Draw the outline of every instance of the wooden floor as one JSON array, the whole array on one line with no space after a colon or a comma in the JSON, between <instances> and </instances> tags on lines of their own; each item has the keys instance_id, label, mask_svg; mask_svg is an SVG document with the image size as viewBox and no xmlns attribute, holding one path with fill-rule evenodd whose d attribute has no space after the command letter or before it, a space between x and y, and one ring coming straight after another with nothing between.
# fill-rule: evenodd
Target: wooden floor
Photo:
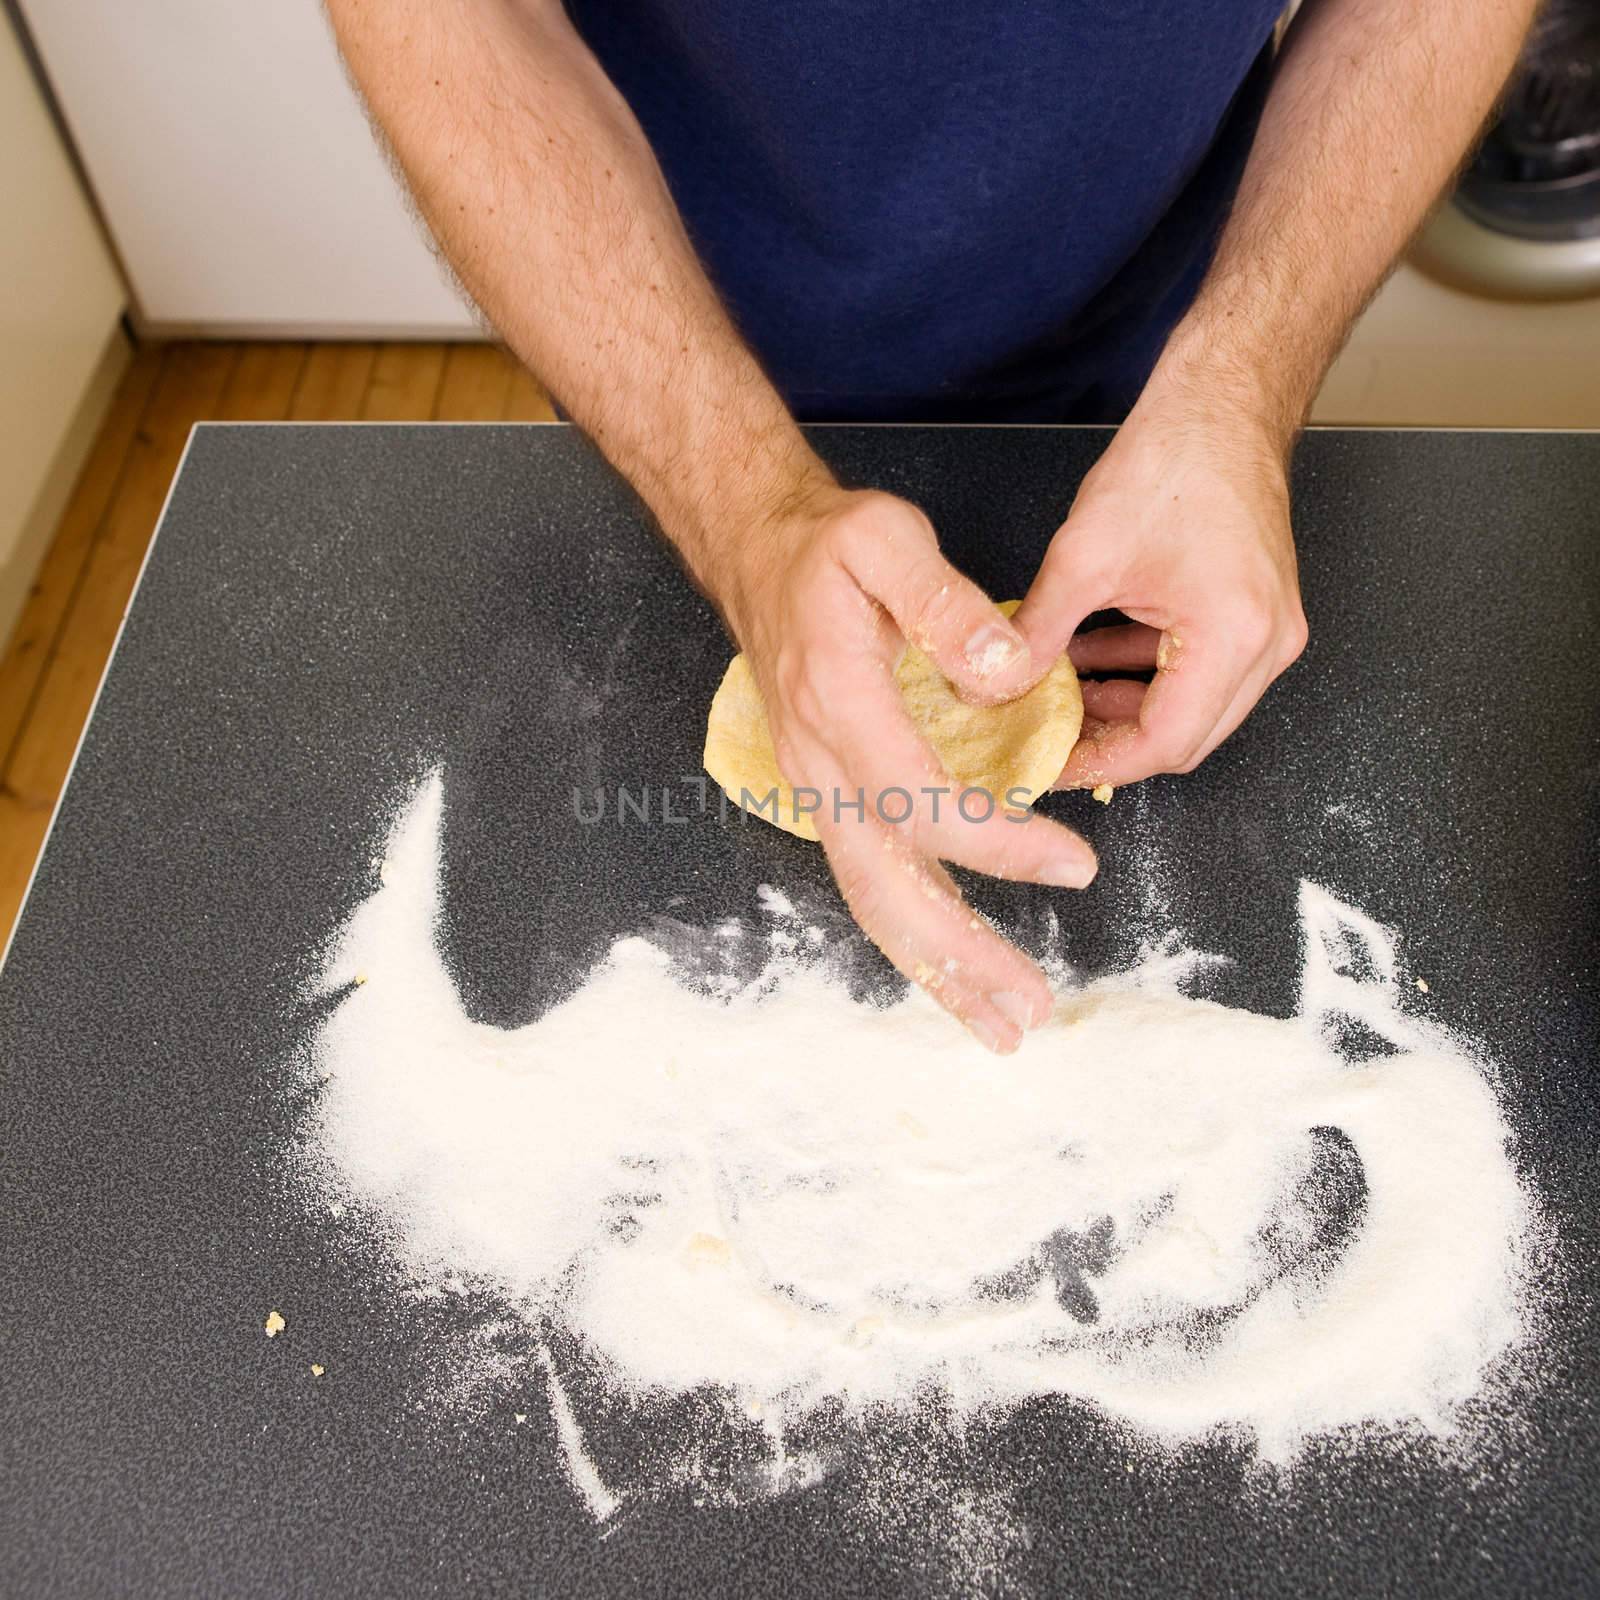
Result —
<instances>
[{"instance_id":1,"label":"wooden floor","mask_svg":"<svg viewBox=\"0 0 1600 1600\"><path fill-rule=\"evenodd\" d=\"M135 356L77 484L0 665L0 944L8 935L190 428L199 421L439 421L550 420L554 415L545 392L498 348L484 344L177 343L142 347Z\"/></svg>"}]
</instances>

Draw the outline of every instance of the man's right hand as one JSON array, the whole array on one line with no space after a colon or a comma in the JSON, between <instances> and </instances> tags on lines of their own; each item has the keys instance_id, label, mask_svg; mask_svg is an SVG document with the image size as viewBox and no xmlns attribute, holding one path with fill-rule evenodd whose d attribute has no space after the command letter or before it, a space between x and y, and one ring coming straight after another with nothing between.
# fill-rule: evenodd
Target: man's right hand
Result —
<instances>
[{"instance_id":1,"label":"man's right hand","mask_svg":"<svg viewBox=\"0 0 1600 1600\"><path fill-rule=\"evenodd\" d=\"M951 781L903 707L893 672L907 641L924 650L966 700L989 705L1019 693L1037 679L1026 644L993 602L942 558L930 521L914 506L893 496L820 485L737 544L736 570L709 576L762 690L779 765L788 784L821 792L815 824L842 893L857 921L902 973L922 986L991 1050L1015 1050L1025 1030L1046 1020L1054 1003L1042 971L966 906L942 861L996 876L1080 889L1092 881L1097 865L1088 843L1055 821L1030 813L1024 823L998 809L976 823L959 814ZM882 820L875 802L888 791L911 793L915 808L903 824Z\"/></svg>"}]
</instances>

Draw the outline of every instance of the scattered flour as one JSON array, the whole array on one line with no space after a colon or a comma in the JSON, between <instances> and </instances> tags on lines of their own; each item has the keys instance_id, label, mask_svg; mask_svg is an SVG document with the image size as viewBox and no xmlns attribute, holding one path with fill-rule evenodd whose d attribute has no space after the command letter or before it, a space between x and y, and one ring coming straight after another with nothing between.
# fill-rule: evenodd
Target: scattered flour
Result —
<instances>
[{"instance_id":1,"label":"scattered flour","mask_svg":"<svg viewBox=\"0 0 1600 1600\"><path fill-rule=\"evenodd\" d=\"M1308 882L1300 890L1305 952L1300 1016L1276 1020L1185 997L1177 983L1201 959L1167 945L1127 975L1060 989L1055 1017L1009 1059L989 1056L916 991L889 1005L858 1004L820 962L787 897L764 886L762 902L787 928L758 980L713 994L676 980L668 956L644 939L621 939L579 990L527 1027L506 1031L468 1019L436 946L441 781L424 784L390 838L382 881L342 934L323 981L339 997L319 1033L311 1144L323 1184L379 1223L388 1247L419 1284L490 1291L526 1331L527 1361L542 1370L568 1474L598 1520L613 1516L628 1490L603 1477L549 1349L574 1350L614 1407L724 1397L707 1436L742 1436L760 1466L738 1480L751 1492L782 1492L814 1482L828 1469L831 1437L935 1403L958 1427L1041 1396L1076 1399L1165 1449L1224 1430L1272 1462L1290 1462L1307 1439L1360 1428L1445 1435L1525 1331L1518 1304L1532 1222L1491 1082L1448 1034L1404 1015L1388 932ZM1340 1049L1352 1021L1378 1050Z\"/></svg>"},{"instance_id":2,"label":"scattered flour","mask_svg":"<svg viewBox=\"0 0 1600 1600\"><path fill-rule=\"evenodd\" d=\"M776 917L793 918L796 914L792 901L782 892L770 885L762 883L757 889L757 898L763 909L770 915Z\"/></svg>"},{"instance_id":3,"label":"scattered flour","mask_svg":"<svg viewBox=\"0 0 1600 1600\"><path fill-rule=\"evenodd\" d=\"M618 1497L607 1488L597 1468L586 1452L582 1433L548 1350L540 1347L537 1353L538 1362L545 1375L558 1440L569 1480L588 1505L597 1521L604 1521L614 1513L620 1503Z\"/></svg>"}]
</instances>

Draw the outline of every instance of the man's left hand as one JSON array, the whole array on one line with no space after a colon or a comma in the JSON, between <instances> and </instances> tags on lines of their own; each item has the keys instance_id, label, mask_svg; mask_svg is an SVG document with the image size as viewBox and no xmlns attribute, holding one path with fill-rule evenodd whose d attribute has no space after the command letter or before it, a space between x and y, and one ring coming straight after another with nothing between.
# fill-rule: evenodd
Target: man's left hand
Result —
<instances>
[{"instance_id":1,"label":"man's left hand","mask_svg":"<svg viewBox=\"0 0 1600 1600\"><path fill-rule=\"evenodd\" d=\"M1159 378L1146 392L1080 489L1015 620L1036 661L1055 661L1065 647L1080 672L1115 673L1153 669L1152 682L1116 676L1084 684L1085 729L1059 781L1061 788L1127 784L1157 773L1190 771L1240 724L1276 676L1298 656L1306 642L1289 511L1286 434ZM1118 609L1133 621L1078 634L1089 613Z\"/></svg>"}]
</instances>

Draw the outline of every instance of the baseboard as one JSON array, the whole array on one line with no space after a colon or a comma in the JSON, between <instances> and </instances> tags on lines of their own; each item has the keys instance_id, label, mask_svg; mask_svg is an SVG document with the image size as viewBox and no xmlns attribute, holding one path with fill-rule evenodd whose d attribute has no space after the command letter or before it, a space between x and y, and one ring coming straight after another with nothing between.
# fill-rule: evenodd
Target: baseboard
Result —
<instances>
[{"instance_id":1,"label":"baseboard","mask_svg":"<svg viewBox=\"0 0 1600 1600\"><path fill-rule=\"evenodd\" d=\"M134 316L134 327L141 340L159 341L188 340L222 341L482 343L490 338L477 323L457 323L389 325L330 323L233 322L190 322L150 321Z\"/></svg>"},{"instance_id":2,"label":"baseboard","mask_svg":"<svg viewBox=\"0 0 1600 1600\"><path fill-rule=\"evenodd\" d=\"M8 558L0 566L0 639L9 639L87 458L107 414L119 384L132 359L133 349L120 324L114 325L65 432L46 471L44 481L24 521Z\"/></svg>"}]
</instances>

